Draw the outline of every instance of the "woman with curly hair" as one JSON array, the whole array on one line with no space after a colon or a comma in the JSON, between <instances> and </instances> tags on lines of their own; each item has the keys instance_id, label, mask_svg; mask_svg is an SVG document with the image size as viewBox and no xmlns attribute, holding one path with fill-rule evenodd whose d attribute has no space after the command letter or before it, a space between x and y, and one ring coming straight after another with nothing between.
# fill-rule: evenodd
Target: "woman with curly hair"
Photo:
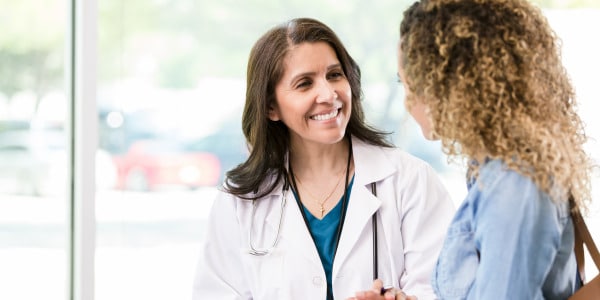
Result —
<instances>
[{"instance_id":1,"label":"woman with curly hair","mask_svg":"<svg viewBox=\"0 0 600 300\"><path fill-rule=\"evenodd\" d=\"M577 114L574 90L561 61L559 40L540 10L524 0L420 0L406 10L400 28L400 41L398 62L399 76L406 92L405 105L428 139L441 141L444 152L451 158L467 158L468 194L455 214L432 276L432 286L440 299L567 299L580 285L574 253L574 230L569 209L585 210L590 200L590 179L591 161L582 148L586 140L582 122ZM363 292L358 299L376 299L375 292ZM373 290L380 290L376 282Z\"/></svg>"}]
</instances>

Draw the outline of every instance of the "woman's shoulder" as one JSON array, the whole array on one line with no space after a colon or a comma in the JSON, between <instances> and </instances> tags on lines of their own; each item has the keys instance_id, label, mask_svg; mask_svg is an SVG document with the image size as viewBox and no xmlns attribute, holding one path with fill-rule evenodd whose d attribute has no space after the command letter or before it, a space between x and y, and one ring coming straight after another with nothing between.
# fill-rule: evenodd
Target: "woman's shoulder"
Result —
<instances>
[{"instance_id":1,"label":"woman's shoulder","mask_svg":"<svg viewBox=\"0 0 600 300\"><path fill-rule=\"evenodd\" d=\"M426 161L408 152L401 148L395 147L370 146L370 150L364 154L357 164L365 166L361 170L367 168L379 174L384 177L389 176L389 178L394 179L397 185L409 185L417 183L433 182L431 180L439 181L439 175L433 167Z\"/></svg>"},{"instance_id":2,"label":"woman's shoulder","mask_svg":"<svg viewBox=\"0 0 600 300\"><path fill-rule=\"evenodd\" d=\"M271 202L277 202L276 200L284 196L284 182L276 183L276 175L272 174L268 174L264 180L262 180L257 190L249 193L237 195L227 190L225 185L215 189L215 194L213 194L213 209L219 211L229 211L236 212L236 214L243 214L252 208L254 201L260 201L262 208L266 207L273 204ZM262 204L264 203L270 203L272 204ZM256 195L263 195L259 197Z\"/></svg>"},{"instance_id":3,"label":"woman's shoulder","mask_svg":"<svg viewBox=\"0 0 600 300\"><path fill-rule=\"evenodd\" d=\"M283 179L280 179L277 183L278 177L276 170L269 170L261 181L260 180L254 189L254 191L243 194L236 194L230 191L231 189L240 186L226 178L221 186L217 188L219 192L221 198L228 198L237 200L241 200L256 199L258 195L264 195L259 198L264 198L277 193L277 189L281 189L284 185Z\"/></svg>"},{"instance_id":4,"label":"woman's shoulder","mask_svg":"<svg viewBox=\"0 0 600 300\"><path fill-rule=\"evenodd\" d=\"M428 170L433 169L430 163L421 158L420 158L415 155L410 153L403 149L398 147L394 147L388 148L382 147L382 150L391 163L404 170L411 170L415 171L422 170Z\"/></svg>"},{"instance_id":5,"label":"woman's shoulder","mask_svg":"<svg viewBox=\"0 0 600 300\"><path fill-rule=\"evenodd\" d=\"M358 152L358 155L367 159L371 164L376 163L380 163L388 165L402 166L408 168L423 168L429 167L429 163L399 147L395 146L387 147L369 144L365 142L358 140L353 147L354 147L355 153Z\"/></svg>"},{"instance_id":6,"label":"woman's shoulder","mask_svg":"<svg viewBox=\"0 0 600 300\"><path fill-rule=\"evenodd\" d=\"M512 223L519 222L553 222L558 219L566 219L569 215L568 203L558 203L554 201L528 177L508 167L506 163L500 160L490 160L480 167L479 178L469 192L468 198L480 220L484 220L492 226L507 226Z\"/></svg>"},{"instance_id":7,"label":"woman's shoulder","mask_svg":"<svg viewBox=\"0 0 600 300\"><path fill-rule=\"evenodd\" d=\"M531 179L509 167L506 162L500 159L491 159L482 164L479 169L479 177L477 181L482 185L488 186L488 188L508 185L517 188L537 188Z\"/></svg>"},{"instance_id":8,"label":"woman's shoulder","mask_svg":"<svg viewBox=\"0 0 600 300\"><path fill-rule=\"evenodd\" d=\"M490 160L481 166L479 172L479 177L475 184L479 200L479 204L498 211L504 210L513 212L517 210L525 211L538 209L540 206L552 206L552 202L546 193L545 193L534 183L532 179L512 169L502 160Z\"/></svg>"}]
</instances>

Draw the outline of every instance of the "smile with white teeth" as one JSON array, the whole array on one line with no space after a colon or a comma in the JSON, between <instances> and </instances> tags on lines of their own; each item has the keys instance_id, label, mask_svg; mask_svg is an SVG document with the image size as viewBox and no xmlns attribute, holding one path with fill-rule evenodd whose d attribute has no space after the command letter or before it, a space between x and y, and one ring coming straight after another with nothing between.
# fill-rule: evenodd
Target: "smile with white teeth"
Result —
<instances>
[{"instance_id":1,"label":"smile with white teeth","mask_svg":"<svg viewBox=\"0 0 600 300\"><path fill-rule=\"evenodd\" d=\"M338 115L339 111L339 109L337 109L327 114L323 114L311 116L310 119L320 121L328 120L334 118Z\"/></svg>"}]
</instances>

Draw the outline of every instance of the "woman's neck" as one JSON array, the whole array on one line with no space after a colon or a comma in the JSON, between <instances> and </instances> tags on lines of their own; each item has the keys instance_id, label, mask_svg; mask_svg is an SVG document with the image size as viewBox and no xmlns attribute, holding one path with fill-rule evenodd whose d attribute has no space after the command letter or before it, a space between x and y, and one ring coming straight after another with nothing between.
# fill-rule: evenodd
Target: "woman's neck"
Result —
<instances>
[{"instance_id":1,"label":"woman's neck","mask_svg":"<svg viewBox=\"0 0 600 300\"><path fill-rule=\"evenodd\" d=\"M347 139L343 139L337 143L329 145L318 144L309 144L293 145L290 152L290 157L295 176L301 178L319 178L325 176L329 176L336 175L345 170L347 165L349 147Z\"/></svg>"},{"instance_id":2,"label":"woman's neck","mask_svg":"<svg viewBox=\"0 0 600 300\"><path fill-rule=\"evenodd\" d=\"M321 145L317 146L294 147L290 150L289 173L293 188L297 194L297 198L312 215L321 218L337 204L345 193L349 178L353 175L353 170L351 145L348 140L343 140L335 144L325 146Z\"/></svg>"}]
</instances>

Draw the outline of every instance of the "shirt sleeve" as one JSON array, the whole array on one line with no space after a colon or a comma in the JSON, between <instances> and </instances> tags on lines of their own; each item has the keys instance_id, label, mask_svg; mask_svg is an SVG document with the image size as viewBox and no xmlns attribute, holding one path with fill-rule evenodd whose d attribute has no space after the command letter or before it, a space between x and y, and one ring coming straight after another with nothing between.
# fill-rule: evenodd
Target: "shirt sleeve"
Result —
<instances>
[{"instance_id":1,"label":"shirt sleeve","mask_svg":"<svg viewBox=\"0 0 600 300\"><path fill-rule=\"evenodd\" d=\"M239 225L235 211L235 199L226 193L220 192L212 206L208 222L205 239L196 270L193 286L192 300L215 299L231 300L252 299L245 278L240 253L242 239Z\"/></svg>"},{"instance_id":2,"label":"shirt sleeve","mask_svg":"<svg viewBox=\"0 0 600 300\"><path fill-rule=\"evenodd\" d=\"M453 202L445 187L433 169L428 165L424 165L413 177L402 196L402 236L404 247L405 270L400 279L400 286L407 295L415 295L420 300L437 299L431 285L432 272L443 243L448 226L455 211Z\"/></svg>"},{"instance_id":3,"label":"shirt sleeve","mask_svg":"<svg viewBox=\"0 0 600 300\"><path fill-rule=\"evenodd\" d=\"M492 179L488 178L481 186L473 187L481 189L477 203L474 207L474 232L475 246L479 252L479 263L473 284L469 290L468 299L543 299L541 287L559 247L561 226L556 207L548 197L543 193L529 180L514 172L504 172Z\"/></svg>"}]
</instances>

